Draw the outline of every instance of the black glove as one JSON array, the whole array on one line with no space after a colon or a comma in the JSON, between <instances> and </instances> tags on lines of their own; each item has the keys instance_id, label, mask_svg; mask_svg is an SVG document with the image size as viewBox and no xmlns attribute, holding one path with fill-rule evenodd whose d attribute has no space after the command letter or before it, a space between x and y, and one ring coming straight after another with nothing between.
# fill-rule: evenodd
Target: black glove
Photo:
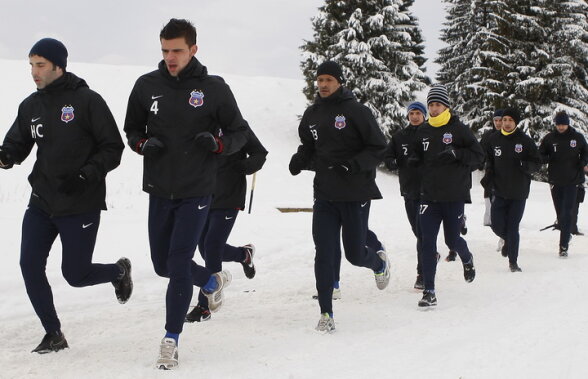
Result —
<instances>
[{"instance_id":1,"label":"black glove","mask_svg":"<svg viewBox=\"0 0 588 379\"><path fill-rule=\"evenodd\" d=\"M200 132L195 136L194 141L197 147L201 149L216 153L220 153L222 149L222 143L220 139L215 137L209 132Z\"/></svg>"},{"instance_id":2,"label":"black glove","mask_svg":"<svg viewBox=\"0 0 588 379\"><path fill-rule=\"evenodd\" d=\"M68 195L78 194L84 192L86 188L87 184L87 179L85 175L82 171L78 172L70 175L65 178L62 183L58 188L58 191Z\"/></svg>"},{"instance_id":3,"label":"black glove","mask_svg":"<svg viewBox=\"0 0 588 379\"><path fill-rule=\"evenodd\" d=\"M351 174L357 171L354 167L351 161L345 161L343 162L339 162L332 165L328 167L330 169L340 174L345 175Z\"/></svg>"},{"instance_id":4,"label":"black glove","mask_svg":"<svg viewBox=\"0 0 588 379\"><path fill-rule=\"evenodd\" d=\"M491 188L491 173L487 171L484 175L480 181L480 183L485 190L490 190Z\"/></svg>"},{"instance_id":5,"label":"black glove","mask_svg":"<svg viewBox=\"0 0 588 379\"><path fill-rule=\"evenodd\" d=\"M154 156L160 153L164 149L164 144L159 140L155 137L151 137L148 139L141 139L137 145L136 153L137 152L142 155L147 156Z\"/></svg>"},{"instance_id":6,"label":"black glove","mask_svg":"<svg viewBox=\"0 0 588 379\"><path fill-rule=\"evenodd\" d=\"M14 164L14 160L9 153L5 150L1 148L0 149L0 168L7 169L12 168Z\"/></svg>"},{"instance_id":7,"label":"black glove","mask_svg":"<svg viewBox=\"0 0 588 379\"><path fill-rule=\"evenodd\" d=\"M298 175L305 167L306 165L303 156L297 153L295 153L291 158L289 165L289 169L290 173L294 176Z\"/></svg>"},{"instance_id":8,"label":"black glove","mask_svg":"<svg viewBox=\"0 0 588 379\"><path fill-rule=\"evenodd\" d=\"M452 147L448 147L448 148L444 150L437 155L437 159L439 163L445 164L449 164L459 160L461 159L461 153L457 150Z\"/></svg>"},{"instance_id":9,"label":"black glove","mask_svg":"<svg viewBox=\"0 0 588 379\"><path fill-rule=\"evenodd\" d=\"M398 166L396 159L392 158L387 158L389 159L385 159L384 162L385 165L388 170L393 171L398 170L399 167Z\"/></svg>"}]
</instances>

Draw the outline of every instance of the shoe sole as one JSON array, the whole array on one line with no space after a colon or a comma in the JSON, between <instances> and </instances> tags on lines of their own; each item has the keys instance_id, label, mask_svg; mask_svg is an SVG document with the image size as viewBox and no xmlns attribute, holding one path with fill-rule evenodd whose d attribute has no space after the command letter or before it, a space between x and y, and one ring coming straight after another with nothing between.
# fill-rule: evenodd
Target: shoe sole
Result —
<instances>
[{"instance_id":1,"label":"shoe sole","mask_svg":"<svg viewBox=\"0 0 588 379\"><path fill-rule=\"evenodd\" d=\"M128 297L124 300L117 297L117 299L120 304L124 304L128 302L128 301L131 297L133 292L133 283L131 274L132 272L132 268L131 261L127 258L123 258L125 261L125 270L127 270L130 283L130 291Z\"/></svg>"}]
</instances>

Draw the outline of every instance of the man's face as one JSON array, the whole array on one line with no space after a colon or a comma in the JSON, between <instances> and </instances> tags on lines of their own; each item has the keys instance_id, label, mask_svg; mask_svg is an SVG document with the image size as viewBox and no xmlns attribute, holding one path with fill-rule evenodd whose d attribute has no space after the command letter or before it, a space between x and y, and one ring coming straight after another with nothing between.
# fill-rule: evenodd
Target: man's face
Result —
<instances>
[{"instance_id":1,"label":"man's face","mask_svg":"<svg viewBox=\"0 0 588 379\"><path fill-rule=\"evenodd\" d=\"M31 74L36 85L38 89L43 89L64 74L62 69L43 57L36 55L32 55L34 56L29 57L29 62L31 66Z\"/></svg>"},{"instance_id":2,"label":"man's face","mask_svg":"<svg viewBox=\"0 0 588 379\"><path fill-rule=\"evenodd\" d=\"M164 39L160 39L162 53L167 69L171 76L176 77L189 63L191 59L196 53L197 49L197 45L189 46L183 37L168 40Z\"/></svg>"},{"instance_id":3,"label":"man's face","mask_svg":"<svg viewBox=\"0 0 588 379\"><path fill-rule=\"evenodd\" d=\"M337 80L336 78L332 76L327 74L317 76L317 85L319 92L319 96L322 98L328 97L340 88L341 84Z\"/></svg>"},{"instance_id":4,"label":"man's face","mask_svg":"<svg viewBox=\"0 0 588 379\"><path fill-rule=\"evenodd\" d=\"M503 116L502 119L502 130L509 133L513 131L516 127L516 124L514 120L511 116Z\"/></svg>"},{"instance_id":5,"label":"man's face","mask_svg":"<svg viewBox=\"0 0 588 379\"><path fill-rule=\"evenodd\" d=\"M564 124L558 124L557 123L556 128L559 133L563 133L567 130L569 126Z\"/></svg>"},{"instance_id":6,"label":"man's face","mask_svg":"<svg viewBox=\"0 0 588 379\"><path fill-rule=\"evenodd\" d=\"M413 109L409 111L408 115L409 123L414 126L418 126L424 122L424 116L422 112L418 110L414 109Z\"/></svg>"},{"instance_id":7,"label":"man's face","mask_svg":"<svg viewBox=\"0 0 588 379\"><path fill-rule=\"evenodd\" d=\"M502 126L502 117L494 117L493 119L493 123L496 130L501 130Z\"/></svg>"},{"instance_id":8,"label":"man's face","mask_svg":"<svg viewBox=\"0 0 588 379\"><path fill-rule=\"evenodd\" d=\"M428 104L428 112L431 118L432 117L436 117L443 113L447 108L444 104L437 102L432 102Z\"/></svg>"}]
</instances>

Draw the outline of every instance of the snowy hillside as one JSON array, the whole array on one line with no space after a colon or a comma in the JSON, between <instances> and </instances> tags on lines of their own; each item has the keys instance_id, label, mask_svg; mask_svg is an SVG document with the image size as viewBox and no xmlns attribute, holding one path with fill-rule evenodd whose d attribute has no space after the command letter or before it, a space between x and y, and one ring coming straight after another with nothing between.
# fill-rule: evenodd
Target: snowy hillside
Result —
<instances>
[{"instance_id":1,"label":"snowy hillside","mask_svg":"<svg viewBox=\"0 0 588 379\"><path fill-rule=\"evenodd\" d=\"M246 279L239 264L225 264L235 278L226 293L226 305L206 323L187 324L179 342L180 366L176 372L161 372L154 368L165 319L164 299L167 281L156 276L150 264L147 231L147 195L141 191L141 158L127 149L120 167L107 177L109 211L103 212L94 262L112 262L124 255L132 259L135 291L127 305L119 305L110 284L79 289L69 287L60 274L60 245L56 241L46 270L54 292L55 303L71 349L41 356L29 353L45 334L27 298L19 267L20 225L30 191L26 181L34 156L18 168L0 172L0 223L3 263L0 267L0 339L5 342L0 355L0 378L154 378L165 377L286 378L588 378L588 342L587 307L582 299L588 285L588 237L574 237L567 261L557 258L557 233L538 230L555 221L547 184L534 182L521 226L520 273L510 273L507 262L496 250L497 239L488 227L482 227L483 199L478 177L474 178L473 204L466 206L469 231L466 238L475 258L477 277L472 284L465 283L460 262L439 262L437 290L439 306L429 313L416 310L421 294L412 288L416 274L415 241L404 213L396 176L379 173L377 181L385 199L373 202L370 226L385 244L392 260L392 280L387 290L377 291L371 271L342 263L342 299L333 303L338 332L327 336L313 331L319 317L318 305L314 299L313 249L310 213L287 214L276 211L278 206L310 207L312 203L312 176L309 172L291 178L286 166L297 145L298 116L304 111L303 82L288 79L223 75L235 94L243 114L270 153L265 167L258 175L252 214L240 213L229 242L236 245L255 243L258 274L253 280ZM122 130L127 97L136 78L154 67L105 66L73 63L68 68L106 98ZM0 132L2 139L14 119L19 102L35 89L25 61L0 61L3 87L0 93ZM580 210L579 230L588 231L587 206ZM445 257L447 249L439 239L439 250Z\"/></svg>"}]
</instances>

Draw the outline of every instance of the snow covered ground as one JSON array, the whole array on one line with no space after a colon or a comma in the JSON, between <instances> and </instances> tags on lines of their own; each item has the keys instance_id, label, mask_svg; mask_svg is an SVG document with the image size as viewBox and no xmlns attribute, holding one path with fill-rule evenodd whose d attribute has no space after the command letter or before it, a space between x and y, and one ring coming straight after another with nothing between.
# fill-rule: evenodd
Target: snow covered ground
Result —
<instances>
[{"instance_id":1,"label":"snow covered ground","mask_svg":"<svg viewBox=\"0 0 588 379\"><path fill-rule=\"evenodd\" d=\"M497 239L488 227L482 227L483 200L477 172L472 193L474 203L466 207L469 231L466 238L475 258L477 277L472 284L465 283L460 262L439 262L437 282L438 308L428 312L416 310L421 294L412 288L416 273L415 244L399 194L397 176L379 172L378 183L385 199L373 202L370 226L385 244L392 260L392 280L387 290L377 291L371 271L342 263L342 299L333 303L338 332L324 336L314 331L320 312L314 299L313 249L310 213L287 214L276 211L276 206L310 207L312 203L312 176L309 172L291 178L286 166L298 143L296 127L306 102L301 94L302 81L275 78L226 75L243 113L270 152L265 168L258 174L252 215L241 212L229 242L238 245L252 242L258 247L255 261L259 274L252 280L246 279L239 264L226 264L235 277L226 294L226 305L206 323L187 324L179 342L180 368L172 373L154 369L165 318L164 298L167 281L154 275L149 258L147 234L147 195L141 192L141 159L126 149L121 166L107 177L109 210L103 214L94 261L111 263L123 255L132 259L135 293L126 305L117 304L111 284L79 289L69 287L60 274L60 247L57 241L50 256L47 272L70 349L56 354L39 355L30 353L44 334L28 300L18 266L21 221L30 191L26 178L34 157L15 169L0 172L0 223L3 263L0 267L0 359L0 378L158 378L162 377L283 378L588 378L588 307L582 299L588 284L588 237L575 237L570 247L570 256L566 261L557 257L558 234L538 231L555 220L547 184L534 182L521 226L520 273L510 273L506 259L496 252ZM122 130L127 97L136 78L153 67L125 67L72 63L68 67L106 98ZM26 61L0 60L2 90L0 94L0 135L4 135L14 119L19 102L34 89ZM588 232L588 208L580 210L579 228ZM445 256L447 250L440 238L439 249Z\"/></svg>"}]
</instances>

